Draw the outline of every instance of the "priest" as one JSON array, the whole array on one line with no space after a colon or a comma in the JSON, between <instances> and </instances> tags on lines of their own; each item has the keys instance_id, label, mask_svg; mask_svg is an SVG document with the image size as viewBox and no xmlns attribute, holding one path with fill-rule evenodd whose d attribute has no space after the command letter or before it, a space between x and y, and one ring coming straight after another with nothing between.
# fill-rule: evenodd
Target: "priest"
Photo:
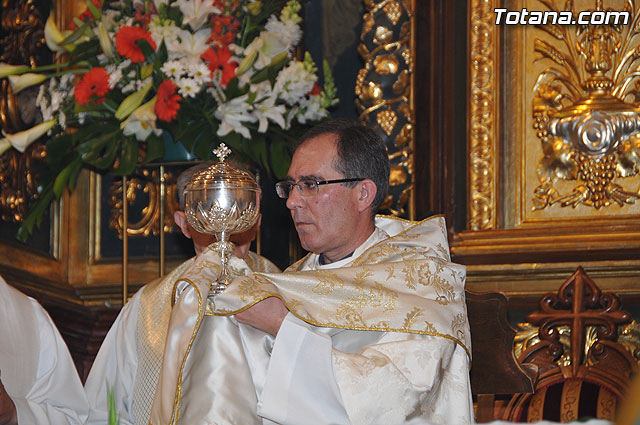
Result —
<instances>
[{"instance_id":1,"label":"priest","mask_svg":"<svg viewBox=\"0 0 640 425\"><path fill-rule=\"evenodd\" d=\"M10 286L0 276L0 425L82 425L87 417L87 400L78 374L67 347L51 318L39 303Z\"/></svg>"},{"instance_id":2,"label":"priest","mask_svg":"<svg viewBox=\"0 0 640 425\"><path fill-rule=\"evenodd\" d=\"M184 262L170 273L149 283L136 293L122 310L104 340L89 374L85 387L90 407L88 425L106 425L108 421L108 401L107 384L113 389L115 407L120 419L120 425L148 425L152 401L158 380L171 309L171 295L175 281L189 267L195 262L195 256ZM185 204L183 192L192 176L210 166L210 163L200 163L182 172L177 179L178 198L181 210L174 213L174 221L186 237L192 239L196 255L201 255L214 240L215 236L198 232L190 226L183 211ZM265 258L253 253L249 249L259 227L259 220L253 228L243 233L234 235L232 239L235 243L234 255L244 260L252 270L272 272L279 271L278 267ZM242 168L241 164L233 164Z\"/></svg>"},{"instance_id":3,"label":"priest","mask_svg":"<svg viewBox=\"0 0 640 425\"><path fill-rule=\"evenodd\" d=\"M237 276L226 290L209 302L206 291L219 272L219 258L211 250L198 258L176 281L172 311L160 378L151 413L152 425L238 424L469 424L474 420L468 370L470 366L470 342L464 295L465 268L450 261L444 219L436 216L418 223L374 215L388 192L389 164L385 145L374 131L350 120L333 120L314 128L304 136L293 157L287 177L275 186L280 197L285 198L303 247L311 253L281 273L253 273L240 259L232 258L230 264Z\"/></svg>"}]
</instances>

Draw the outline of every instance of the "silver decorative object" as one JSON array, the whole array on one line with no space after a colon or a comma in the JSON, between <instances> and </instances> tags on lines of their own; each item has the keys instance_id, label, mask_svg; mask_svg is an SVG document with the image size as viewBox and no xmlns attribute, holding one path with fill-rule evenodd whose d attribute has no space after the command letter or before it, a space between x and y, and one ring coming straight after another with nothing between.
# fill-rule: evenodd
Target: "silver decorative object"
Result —
<instances>
[{"instance_id":1,"label":"silver decorative object","mask_svg":"<svg viewBox=\"0 0 640 425\"><path fill-rule=\"evenodd\" d=\"M218 278L217 282L213 282L209 292L210 297L215 296L225 290L229 283L228 259L235 245L229 239L230 235L248 230L254 225L258 217L260 192L257 182L248 172L236 168L227 163L225 159L232 151L222 143L214 152L219 159L218 163L194 175L184 189L185 213L188 221L195 230L201 233L214 234L218 240L209 247L220 255L221 263L221 272Z\"/></svg>"}]
</instances>

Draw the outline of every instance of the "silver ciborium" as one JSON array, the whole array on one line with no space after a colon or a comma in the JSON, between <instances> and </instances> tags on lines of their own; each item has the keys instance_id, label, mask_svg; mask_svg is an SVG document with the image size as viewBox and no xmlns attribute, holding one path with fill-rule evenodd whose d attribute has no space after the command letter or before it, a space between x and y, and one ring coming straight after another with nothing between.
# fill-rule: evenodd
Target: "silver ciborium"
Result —
<instances>
[{"instance_id":1,"label":"silver ciborium","mask_svg":"<svg viewBox=\"0 0 640 425\"><path fill-rule=\"evenodd\" d=\"M215 235L218 240L209 247L219 254L221 261L221 271L216 282L212 282L209 293L210 297L218 294L225 290L229 283L228 261L234 245L229 239L231 234L240 233L249 229L255 224L259 211L260 190L256 181L248 172L236 168L227 163L225 159L232 151L223 144L213 151L218 156L219 162L204 170L194 175L184 189L185 211L188 222L198 232Z\"/></svg>"}]
</instances>

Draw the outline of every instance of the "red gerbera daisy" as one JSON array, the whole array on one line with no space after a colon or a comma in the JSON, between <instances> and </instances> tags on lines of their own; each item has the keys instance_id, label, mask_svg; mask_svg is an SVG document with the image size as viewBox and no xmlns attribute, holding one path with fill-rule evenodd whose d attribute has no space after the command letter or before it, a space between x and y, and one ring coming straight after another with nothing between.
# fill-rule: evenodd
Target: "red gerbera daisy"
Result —
<instances>
[{"instance_id":1,"label":"red gerbera daisy","mask_svg":"<svg viewBox=\"0 0 640 425\"><path fill-rule=\"evenodd\" d=\"M222 73L220 83L221 87L225 87L228 83L235 75L236 69L238 65L235 61L230 61L231 53L227 46L220 48L208 48L201 56L202 59L208 62L208 68L211 70L212 74L219 70Z\"/></svg>"},{"instance_id":2,"label":"red gerbera daisy","mask_svg":"<svg viewBox=\"0 0 640 425\"><path fill-rule=\"evenodd\" d=\"M175 118L180 107L179 101L183 98L175 92L178 87L170 80L165 80L159 85L157 93L157 99L154 110L157 117L161 120L168 122L172 121Z\"/></svg>"},{"instance_id":3,"label":"red gerbera daisy","mask_svg":"<svg viewBox=\"0 0 640 425\"><path fill-rule=\"evenodd\" d=\"M122 26L116 35L115 40L116 49L120 55L129 59L134 63L144 62L145 58L144 54L136 42L143 39L147 41L154 51L157 47L151 37L151 34L146 30L140 27L134 26Z\"/></svg>"},{"instance_id":4,"label":"red gerbera daisy","mask_svg":"<svg viewBox=\"0 0 640 425\"><path fill-rule=\"evenodd\" d=\"M84 74L82 78L75 87L74 97L78 104L85 107L93 96L97 96L98 98L94 100L94 104L100 104L105 100L103 96L110 90L109 85L109 76L105 68L100 67L96 67Z\"/></svg>"}]
</instances>

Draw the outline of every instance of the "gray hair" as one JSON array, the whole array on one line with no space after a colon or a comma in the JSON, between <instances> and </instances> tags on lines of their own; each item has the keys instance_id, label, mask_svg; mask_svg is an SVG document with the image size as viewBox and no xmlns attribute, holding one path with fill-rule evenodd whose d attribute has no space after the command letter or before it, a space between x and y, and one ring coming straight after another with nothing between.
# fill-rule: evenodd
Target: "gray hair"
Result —
<instances>
[{"instance_id":1,"label":"gray hair","mask_svg":"<svg viewBox=\"0 0 640 425\"><path fill-rule=\"evenodd\" d=\"M361 178L370 179L376 184L377 192L371 206L371 213L372 219L388 193L390 169L387 148L379 134L374 130L354 120L342 118L324 122L305 132L299 141L300 145L311 139L324 134L332 134L336 136L337 156L334 166L345 178ZM353 187L358 182L348 182L343 184Z\"/></svg>"}]
</instances>

